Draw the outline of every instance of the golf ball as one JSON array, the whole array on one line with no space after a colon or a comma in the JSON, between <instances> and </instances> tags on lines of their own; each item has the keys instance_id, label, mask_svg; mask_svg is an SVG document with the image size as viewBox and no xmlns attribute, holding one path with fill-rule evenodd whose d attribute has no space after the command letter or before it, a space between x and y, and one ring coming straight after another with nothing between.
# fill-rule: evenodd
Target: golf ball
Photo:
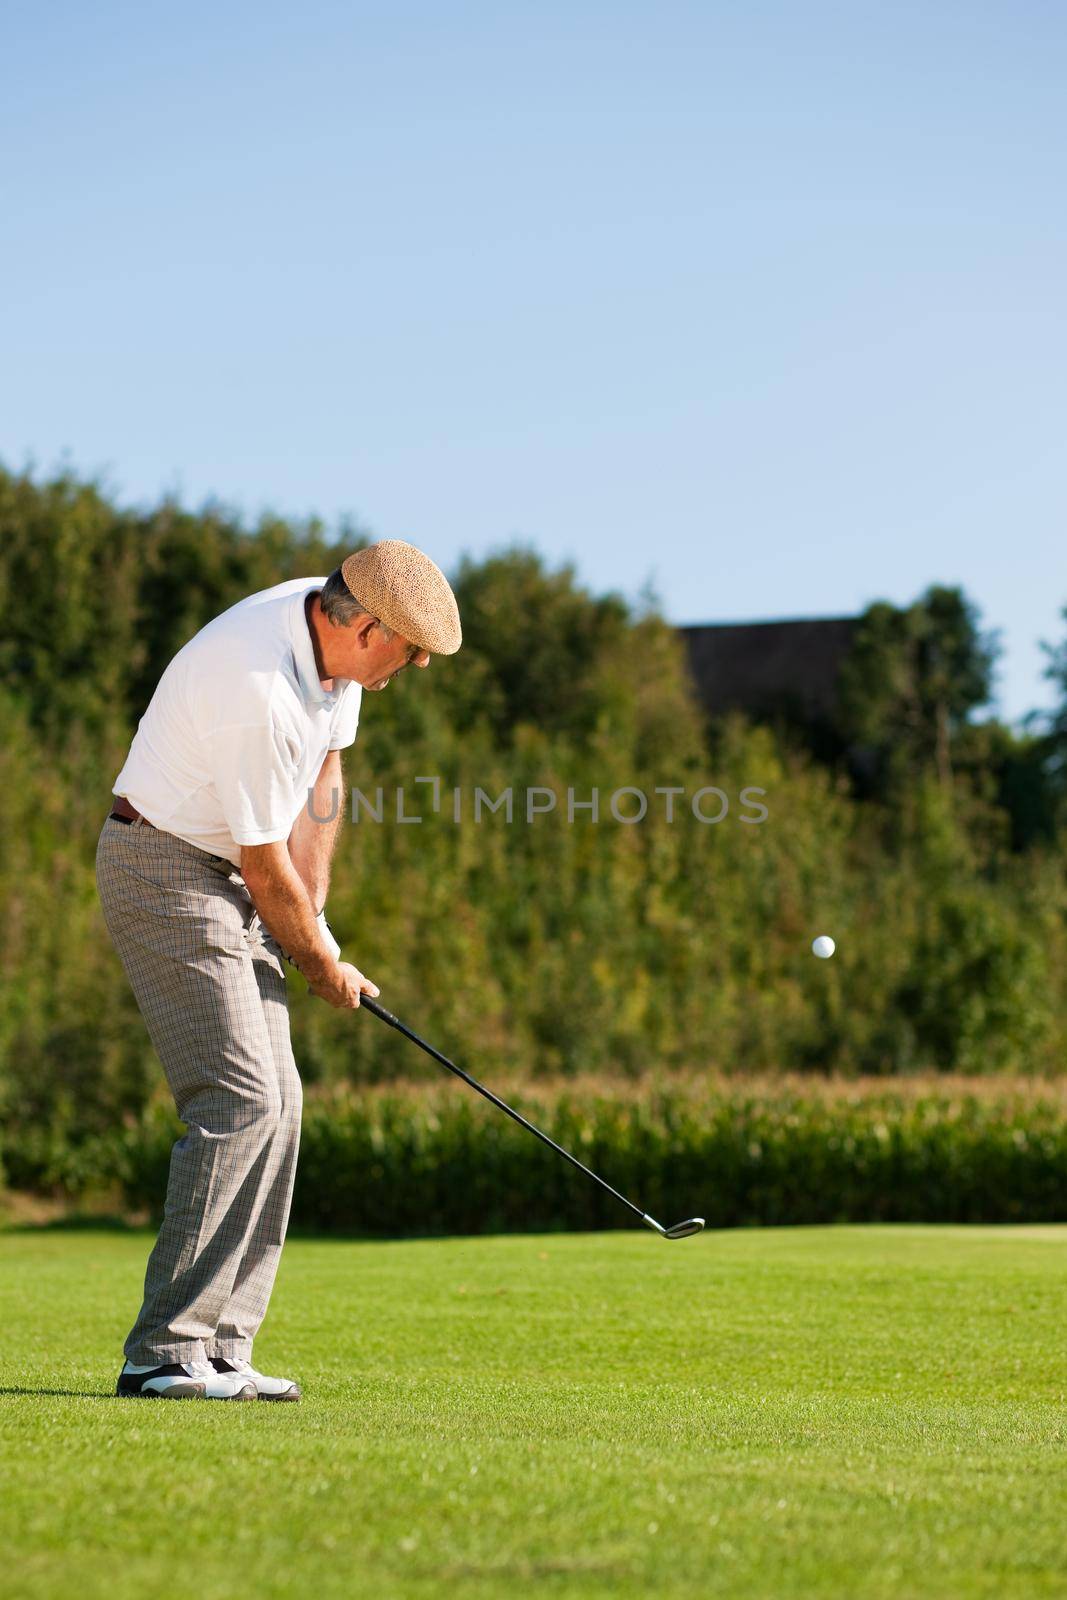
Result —
<instances>
[{"instance_id":1,"label":"golf ball","mask_svg":"<svg viewBox=\"0 0 1067 1600\"><path fill-rule=\"evenodd\" d=\"M823 935L815 938L812 944L812 950L815 956L821 959L829 959L835 952L835 941L829 936Z\"/></svg>"}]
</instances>

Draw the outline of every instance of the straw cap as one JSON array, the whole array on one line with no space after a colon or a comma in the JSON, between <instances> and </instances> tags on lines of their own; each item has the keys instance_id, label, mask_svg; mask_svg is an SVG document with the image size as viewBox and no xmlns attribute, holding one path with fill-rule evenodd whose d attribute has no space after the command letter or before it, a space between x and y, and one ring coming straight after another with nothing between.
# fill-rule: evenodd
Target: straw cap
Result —
<instances>
[{"instance_id":1,"label":"straw cap","mask_svg":"<svg viewBox=\"0 0 1067 1600\"><path fill-rule=\"evenodd\" d=\"M383 540L348 556L340 567L345 584L365 609L401 636L432 654L451 655L459 649L462 637L458 607L448 580L430 558L412 544L398 540Z\"/></svg>"}]
</instances>

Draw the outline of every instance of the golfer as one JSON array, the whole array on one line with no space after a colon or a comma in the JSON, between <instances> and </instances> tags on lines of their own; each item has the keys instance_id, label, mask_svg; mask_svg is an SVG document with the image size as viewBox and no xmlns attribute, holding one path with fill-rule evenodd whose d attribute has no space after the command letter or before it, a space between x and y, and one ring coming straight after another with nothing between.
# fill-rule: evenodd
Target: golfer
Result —
<instances>
[{"instance_id":1,"label":"golfer","mask_svg":"<svg viewBox=\"0 0 1067 1600\"><path fill-rule=\"evenodd\" d=\"M100 836L95 864L104 917L187 1131L172 1151L164 1219L147 1267L143 1303L127 1342L116 1393L139 1397L298 1400L301 1390L293 1379L265 1376L253 1365L253 1342L267 1308L286 1231L297 1157L302 1090L291 1047L283 959L301 969L314 995L343 1010L380 990L353 965L343 962L324 916L331 856L345 810L340 751L355 739L363 690L381 691L398 672L460 648L461 634L457 604L445 577L428 557L407 542L386 540L351 555L327 578L296 579L250 596L209 623L177 653L161 677L112 790L117 798Z\"/></svg>"}]
</instances>

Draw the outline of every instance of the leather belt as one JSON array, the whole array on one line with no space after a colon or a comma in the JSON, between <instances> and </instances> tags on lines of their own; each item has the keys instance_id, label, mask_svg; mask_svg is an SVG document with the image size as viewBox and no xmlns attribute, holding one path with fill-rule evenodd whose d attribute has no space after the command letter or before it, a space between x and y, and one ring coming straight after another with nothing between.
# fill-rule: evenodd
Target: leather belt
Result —
<instances>
[{"instance_id":1,"label":"leather belt","mask_svg":"<svg viewBox=\"0 0 1067 1600\"><path fill-rule=\"evenodd\" d=\"M130 824L139 820L149 827L155 827L132 806L125 796L117 796L113 807L110 813L110 817L125 823Z\"/></svg>"}]
</instances>

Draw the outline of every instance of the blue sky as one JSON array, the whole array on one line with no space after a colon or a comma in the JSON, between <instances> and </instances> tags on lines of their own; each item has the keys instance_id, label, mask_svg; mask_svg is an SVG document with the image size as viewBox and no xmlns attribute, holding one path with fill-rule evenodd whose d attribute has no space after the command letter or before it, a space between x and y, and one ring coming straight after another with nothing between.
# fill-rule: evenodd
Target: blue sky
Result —
<instances>
[{"instance_id":1,"label":"blue sky","mask_svg":"<svg viewBox=\"0 0 1067 1600\"><path fill-rule=\"evenodd\" d=\"M102 3L4 6L0 77L0 363L0 460L49 468L64 454L129 500L217 495L247 511L353 513L377 535L414 538L444 565L518 537L576 565L588 583L636 594L649 579L677 622L850 613L877 596L905 602L931 582L961 582L1005 638L1000 707L1012 717L1047 700L1037 639L1063 637L1067 596L1067 212L1067 10L1055 3L573 4L194 4L168 8Z\"/></svg>"}]
</instances>

